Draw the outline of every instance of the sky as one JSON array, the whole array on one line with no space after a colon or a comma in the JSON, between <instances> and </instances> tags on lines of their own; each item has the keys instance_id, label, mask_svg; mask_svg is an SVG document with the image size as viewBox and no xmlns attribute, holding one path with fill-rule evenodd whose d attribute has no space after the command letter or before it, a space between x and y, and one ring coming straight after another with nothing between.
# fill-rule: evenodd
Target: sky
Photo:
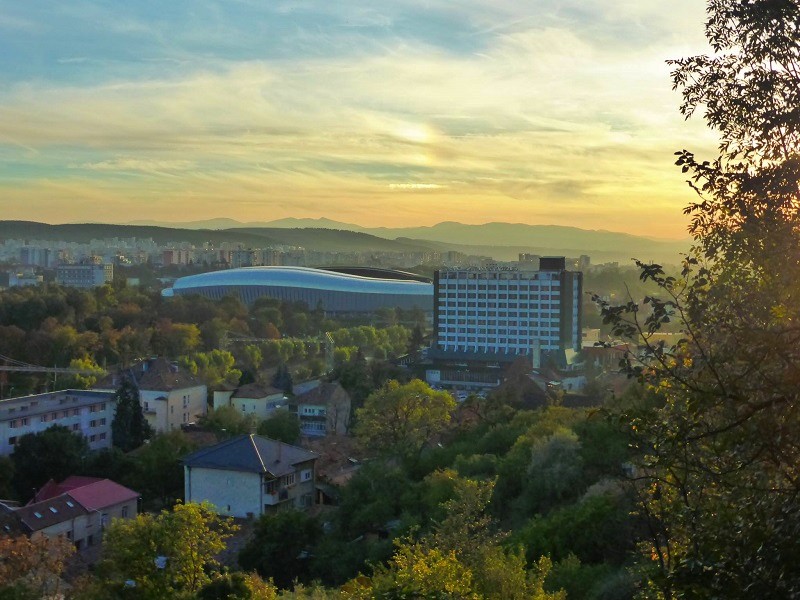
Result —
<instances>
[{"instance_id":1,"label":"sky","mask_svg":"<svg viewBox=\"0 0 800 600\"><path fill-rule=\"evenodd\" d=\"M703 2L640 0L335 0L170 0L30 2L0 1L0 218L51 222L124 222L147 219L175 222L224 217L250 222L291 217L324 217L367 226L431 225L444 220L477 223L493 221L565 225L670 238L687 236L682 208L694 199L672 155L684 147L714 157L716 140L698 117L686 122L679 113L680 95L671 89L667 59L705 52Z\"/></svg>"}]
</instances>

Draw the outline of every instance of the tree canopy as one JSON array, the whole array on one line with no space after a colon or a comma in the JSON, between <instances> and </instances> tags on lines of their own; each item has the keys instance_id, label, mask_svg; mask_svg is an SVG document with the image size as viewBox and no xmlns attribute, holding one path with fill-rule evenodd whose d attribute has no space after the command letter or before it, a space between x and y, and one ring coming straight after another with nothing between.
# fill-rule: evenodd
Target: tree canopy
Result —
<instances>
[{"instance_id":1,"label":"tree canopy","mask_svg":"<svg viewBox=\"0 0 800 600\"><path fill-rule=\"evenodd\" d=\"M132 580L141 598L157 598L177 597L184 592L195 593L211 581L208 569L217 564L215 556L225 548L225 541L237 528L231 520L218 516L210 504L176 504L172 510L156 514L140 514L134 519L119 519L112 521L105 533L103 560L99 568L103 583L111 591L124 587L126 581Z\"/></svg>"},{"instance_id":2,"label":"tree canopy","mask_svg":"<svg viewBox=\"0 0 800 600\"><path fill-rule=\"evenodd\" d=\"M755 595L790 598L800 594L800 570L790 543L800 532L797 467L800 462L800 394L795 383L800 377L796 324L800 318L800 21L800 3L793 1L712 0L708 4L706 34L713 53L672 60L674 86L683 93L682 113L689 118L701 109L707 124L720 135L719 155L713 160L702 160L686 149L677 153L677 161L699 198L686 208L695 244L680 273L670 275L659 265L640 263L642 279L657 284L660 293L616 307L598 299L615 334L635 338L645 351L629 359L627 368L649 387L650 403L629 409L622 419L630 423L633 442L639 453L638 505L651 533L647 553L652 559L651 585L667 598L749 597ZM653 337L670 322L678 321L684 338L671 348Z\"/></svg>"},{"instance_id":3,"label":"tree canopy","mask_svg":"<svg viewBox=\"0 0 800 600\"><path fill-rule=\"evenodd\" d=\"M423 381L416 379L404 385L394 380L390 380L380 389L371 394L366 400L363 407L357 410L356 419L355 434L365 447L380 454L404 457L414 457L438 434L443 431L450 421L452 412L457 404L448 392L434 390Z\"/></svg>"},{"instance_id":4,"label":"tree canopy","mask_svg":"<svg viewBox=\"0 0 800 600\"><path fill-rule=\"evenodd\" d=\"M111 425L113 445L124 452L128 452L140 446L152 436L153 432L143 413L138 390L129 377L124 377L112 400L116 406L114 416Z\"/></svg>"},{"instance_id":5,"label":"tree canopy","mask_svg":"<svg viewBox=\"0 0 800 600\"><path fill-rule=\"evenodd\" d=\"M81 472L89 452L89 445L85 437L61 425L54 425L41 432L25 434L19 438L12 454L14 485L18 498L25 500L30 499L39 488L51 478L58 481Z\"/></svg>"}]
</instances>

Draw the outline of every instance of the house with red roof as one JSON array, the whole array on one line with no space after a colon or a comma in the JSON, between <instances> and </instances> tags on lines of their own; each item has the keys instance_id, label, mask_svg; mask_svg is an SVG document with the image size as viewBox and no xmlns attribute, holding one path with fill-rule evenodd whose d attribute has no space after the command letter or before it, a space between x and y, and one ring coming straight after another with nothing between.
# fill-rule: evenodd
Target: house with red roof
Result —
<instances>
[{"instance_id":1,"label":"house with red roof","mask_svg":"<svg viewBox=\"0 0 800 600\"><path fill-rule=\"evenodd\" d=\"M28 504L23 506L0 502L0 533L11 535L25 534L31 537L64 537L72 541L78 550L95 545L101 541L103 529L114 519L136 517L140 494L108 479L72 476L59 483L49 480Z\"/></svg>"}]
</instances>

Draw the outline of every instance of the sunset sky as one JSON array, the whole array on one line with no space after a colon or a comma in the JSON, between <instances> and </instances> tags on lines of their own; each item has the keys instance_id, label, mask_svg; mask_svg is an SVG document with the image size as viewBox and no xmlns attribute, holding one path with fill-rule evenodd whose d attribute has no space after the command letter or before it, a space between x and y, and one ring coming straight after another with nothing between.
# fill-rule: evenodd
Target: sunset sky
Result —
<instances>
[{"instance_id":1,"label":"sunset sky","mask_svg":"<svg viewBox=\"0 0 800 600\"><path fill-rule=\"evenodd\" d=\"M225 216L243 221L322 216L367 226L429 225L445 220L475 223L498 221L567 225L673 238L686 236L682 207L693 199L671 154L685 146L713 158L715 140L698 117L686 123L678 112L679 94L672 91L666 59L707 51L702 32L704 3L693 0L459 0L288 1L280 0L103 1L28 2L0 0L0 218L61 222L185 221Z\"/></svg>"}]
</instances>

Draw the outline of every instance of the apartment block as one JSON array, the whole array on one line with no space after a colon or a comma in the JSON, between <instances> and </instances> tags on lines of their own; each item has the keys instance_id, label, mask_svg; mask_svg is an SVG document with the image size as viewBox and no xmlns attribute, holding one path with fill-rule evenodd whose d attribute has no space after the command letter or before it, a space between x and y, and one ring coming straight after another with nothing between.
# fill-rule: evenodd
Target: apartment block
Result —
<instances>
[{"instance_id":1,"label":"apartment block","mask_svg":"<svg viewBox=\"0 0 800 600\"><path fill-rule=\"evenodd\" d=\"M15 445L22 436L28 433L38 433L54 425L60 425L86 437L92 451L111 447L111 424L116 410L112 391L79 390L63 390L0 401L0 455L8 455L12 453Z\"/></svg>"},{"instance_id":2,"label":"apartment block","mask_svg":"<svg viewBox=\"0 0 800 600\"><path fill-rule=\"evenodd\" d=\"M472 356L490 360L494 358L511 360L522 355L529 356L537 363L543 353L572 349L576 351L581 349L581 316L582 273L566 270L564 257L542 257L537 270L510 267L454 268L437 271L434 281L434 328L436 336L435 353L441 357Z\"/></svg>"}]
</instances>

